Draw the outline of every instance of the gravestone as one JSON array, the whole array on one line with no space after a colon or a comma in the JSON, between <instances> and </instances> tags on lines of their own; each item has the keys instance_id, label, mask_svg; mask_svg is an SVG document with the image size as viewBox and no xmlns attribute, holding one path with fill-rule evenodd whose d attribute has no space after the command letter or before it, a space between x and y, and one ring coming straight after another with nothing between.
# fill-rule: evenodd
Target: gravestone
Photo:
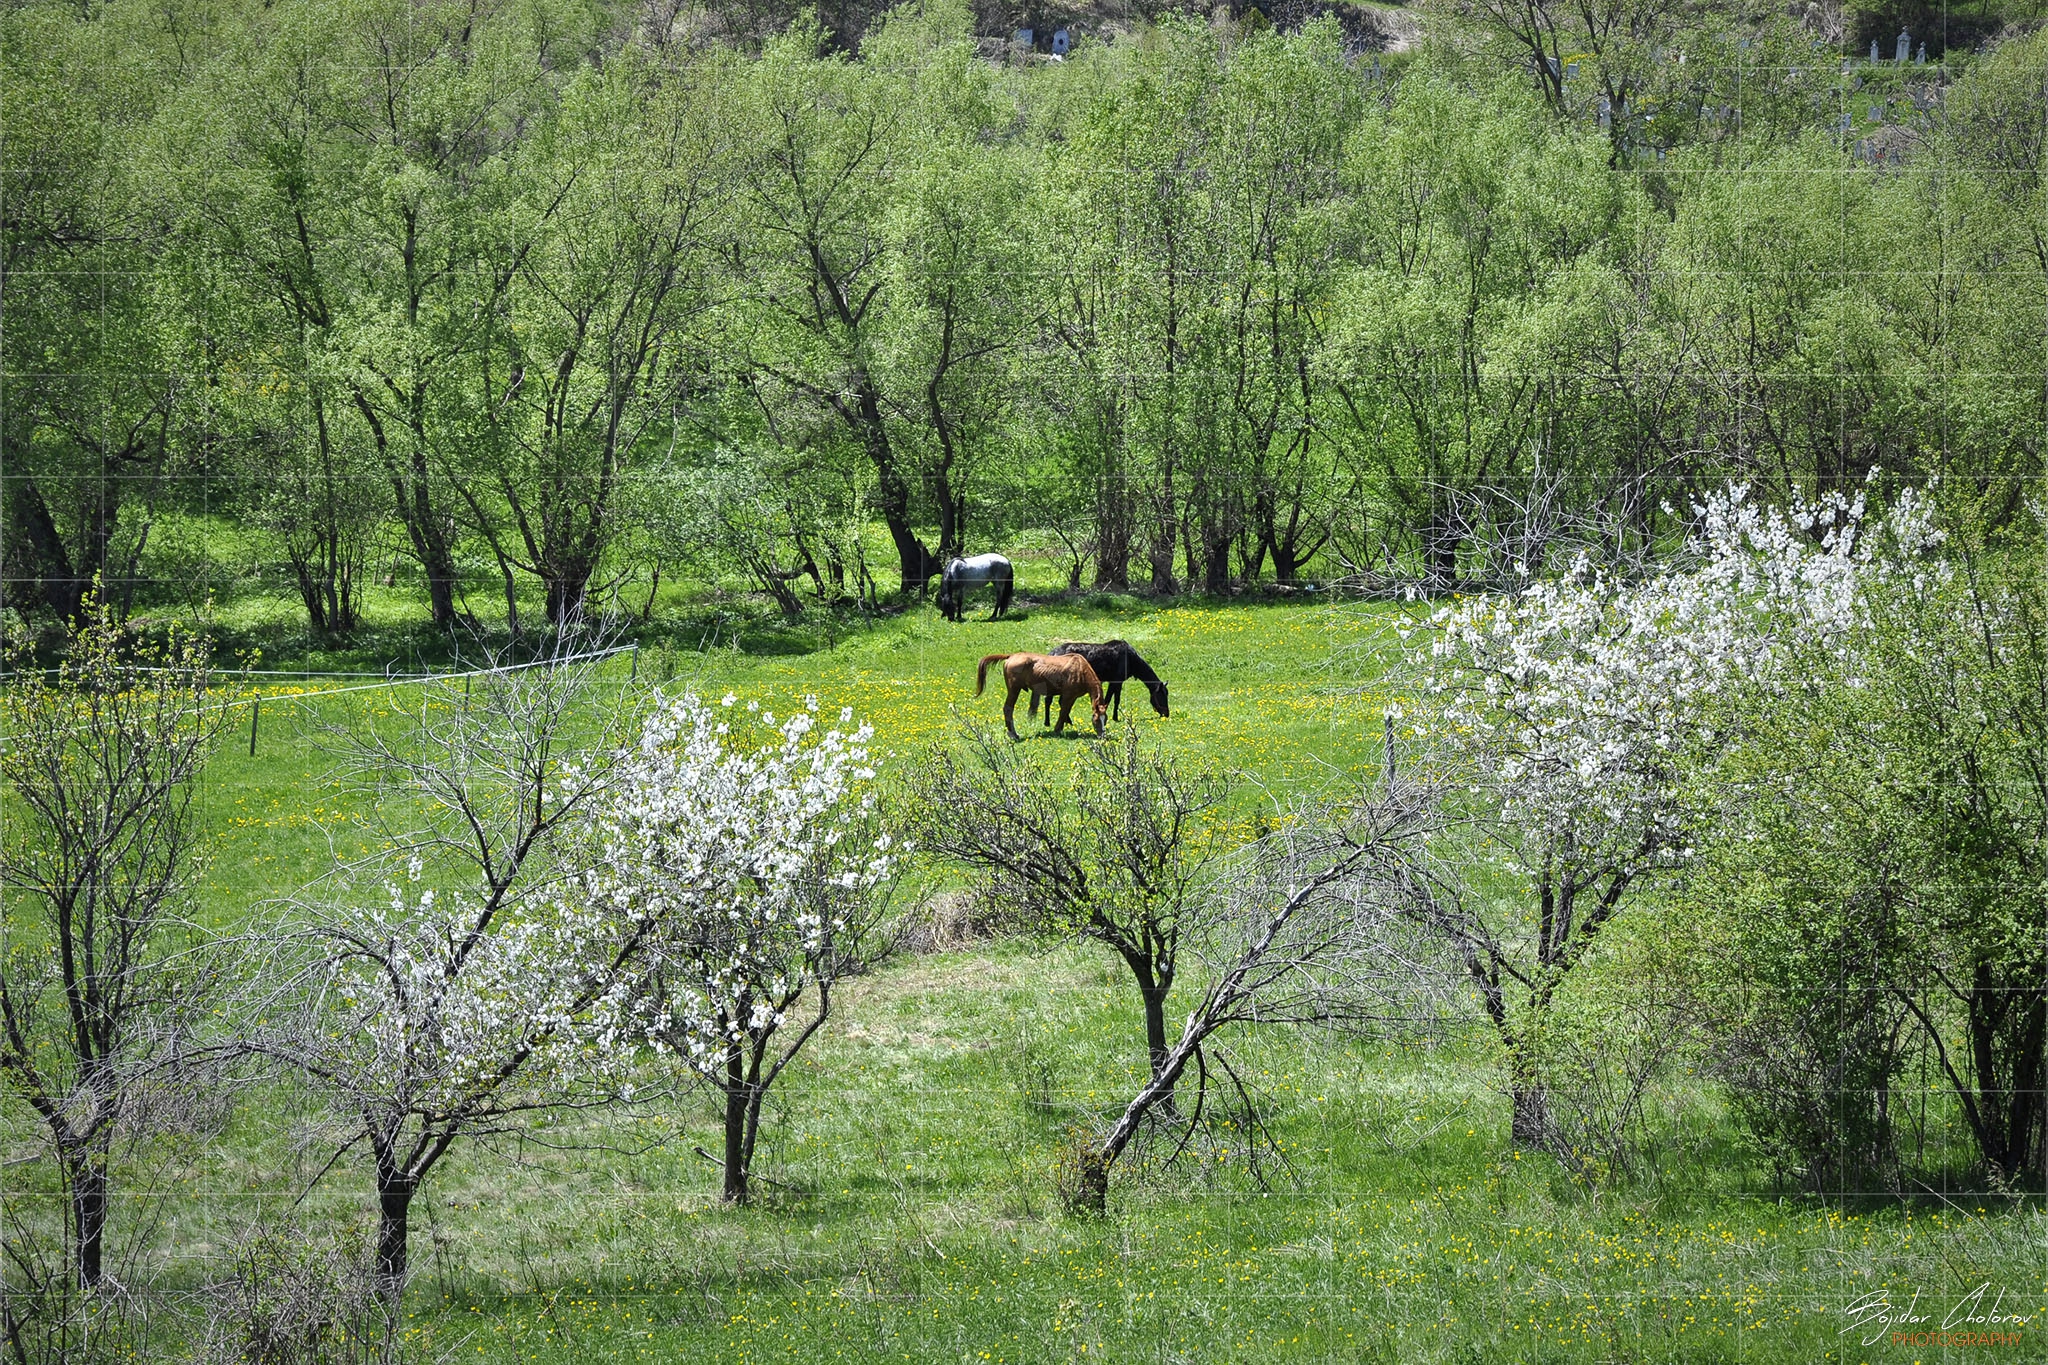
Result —
<instances>
[{"instance_id":1,"label":"gravestone","mask_svg":"<svg viewBox=\"0 0 2048 1365\"><path fill-rule=\"evenodd\" d=\"M1919 44L1915 60L1916 65L1925 65L1927 58L1926 46L1924 40Z\"/></svg>"},{"instance_id":2,"label":"gravestone","mask_svg":"<svg viewBox=\"0 0 2048 1365\"><path fill-rule=\"evenodd\" d=\"M1611 100L1604 96L1599 100L1598 109L1598 118L1599 126L1603 129L1607 129L1611 126L1612 114Z\"/></svg>"},{"instance_id":3,"label":"gravestone","mask_svg":"<svg viewBox=\"0 0 2048 1365\"><path fill-rule=\"evenodd\" d=\"M1070 51L1070 38L1068 29L1062 28L1055 31L1052 37L1052 55L1064 57Z\"/></svg>"},{"instance_id":4,"label":"gravestone","mask_svg":"<svg viewBox=\"0 0 2048 1365\"><path fill-rule=\"evenodd\" d=\"M1579 70L1579 63L1575 61L1567 64L1564 71L1564 75L1566 79L1574 79L1578 76Z\"/></svg>"},{"instance_id":5,"label":"gravestone","mask_svg":"<svg viewBox=\"0 0 2048 1365\"><path fill-rule=\"evenodd\" d=\"M1908 32L1903 29L1898 36L1896 50L1896 63L1902 65L1908 62L1912 49L1912 41Z\"/></svg>"},{"instance_id":6,"label":"gravestone","mask_svg":"<svg viewBox=\"0 0 2048 1365\"><path fill-rule=\"evenodd\" d=\"M1878 40L1873 38L1871 42L1869 61L1874 64L1879 63L1881 60Z\"/></svg>"},{"instance_id":7,"label":"gravestone","mask_svg":"<svg viewBox=\"0 0 2048 1365\"><path fill-rule=\"evenodd\" d=\"M1014 41L1018 45L1027 49L1033 47L1034 30L1030 28L1023 28L1016 32Z\"/></svg>"},{"instance_id":8,"label":"gravestone","mask_svg":"<svg viewBox=\"0 0 2048 1365\"><path fill-rule=\"evenodd\" d=\"M1554 57L1546 58L1552 78L1557 80L1561 75L1561 66L1558 58Z\"/></svg>"}]
</instances>

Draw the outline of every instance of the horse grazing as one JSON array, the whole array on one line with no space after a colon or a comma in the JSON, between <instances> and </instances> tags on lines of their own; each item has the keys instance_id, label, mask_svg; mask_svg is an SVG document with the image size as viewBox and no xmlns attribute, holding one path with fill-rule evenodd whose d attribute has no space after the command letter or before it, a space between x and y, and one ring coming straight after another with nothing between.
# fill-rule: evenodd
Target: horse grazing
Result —
<instances>
[{"instance_id":1,"label":"horse grazing","mask_svg":"<svg viewBox=\"0 0 2048 1365\"><path fill-rule=\"evenodd\" d=\"M1102 685L1087 660L1080 656L1053 657L1029 653L999 654L984 656L979 662L974 696L981 696L990 663L1000 663L1008 691L1004 708L1005 725L1013 740L1021 740L1014 726L1014 705L1020 693L1028 691L1032 694L1031 712L1036 715L1039 698L1044 698L1044 721L1051 722L1051 697L1057 694L1062 704L1054 735L1061 733L1069 722L1074 699L1087 692L1093 703L1093 727L1098 736L1104 732L1105 708Z\"/></svg>"},{"instance_id":2,"label":"horse grazing","mask_svg":"<svg viewBox=\"0 0 2048 1365\"><path fill-rule=\"evenodd\" d=\"M944 566L936 603L943 616L956 622L962 620L965 594L975 586L990 585L996 590L996 603L990 619L1000 618L1010 605L1014 586L1012 562L1000 554L989 553L966 558L954 558Z\"/></svg>"},{"instance_id":3,"label":"horse grazing","mask_svg":"<svg viewBox=\"0 0 2048 1365\"><path fill-rule=\"evenodd\" d=\"M1054 656L1078 655L1087 659L1104 686L1106 695L1112 706L1113 718L1120 718L1120 696L1125 680L1134 678L1146 685L1153 710L1161 717L1169 717L1168 688L1156 673L1128 643L1120 639L1101 643L1077 642L1064 643L1052 652Z\"/></svg>"}]
</instances>

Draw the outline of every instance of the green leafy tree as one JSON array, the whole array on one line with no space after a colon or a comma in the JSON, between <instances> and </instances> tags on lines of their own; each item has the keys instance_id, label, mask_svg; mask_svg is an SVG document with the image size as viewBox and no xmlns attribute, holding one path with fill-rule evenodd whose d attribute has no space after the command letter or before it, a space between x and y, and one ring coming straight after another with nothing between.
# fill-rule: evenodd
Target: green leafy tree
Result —
<instances>
[{"instance_id":1,"label":"green leafy tree","mask_svg":"<svg viewBox=\"0 0 2048 1365\"><path fill-rule=\"evenodd\" d=\"M872 471L875 510L886 525L898 558L901 590L918 591L939 567L914 527L912 474L894 440L877 356L889 272L887 220L890 193L905 158L899 83L835 54L822 54L823 34L813 23L798 22L773 42L748 70L735 109L735 140L749 152L740 162L738 204L726 248L734 269L729 334L750 373L770 381L792 399L827 413Z\"/></svg>"},{"instance_id":2,"label":"green leafy tree","mask_svg":"<svg viewBox=\"0 0 2048 1365\"><path fill-rule=\"evenodd\" d=\"M1598 346L1615 280L1613 240L1631 205L1627 190L1606 172L1600 143L1555 126L1527 101L1502 90L1493 102L1459 88L1441 71L1423 68L1408 75L1388 108L1372 111L1353 140L1345 168L1352 258L1321 363L1344 400L1379 492L1400 524L1415 529L1424 577L1439 590L1458 582L1460 551L1484 518L1476 512L1498 493L1537 481L1540 464L1553 476L1586 476L1573 436L1588 405L1586 353Z\"/></svg>"},{"instance_id":3,"label":"green leafy tree","mask_svg":"<svg viewBox=\"0 0 2048 1365\"><path fill-rule=\"evenodd\" d=\"M625 485L641 476L668 444L679 387L696 366L710 298L709 222L725 207L727 154L717 67L665 76L625 55L569 84L558 119L538 135L514 216L536 238L505 293L502 324L485 345L472 401L488 417L455 488L505 572L508 616L518 629L514 569L542 582L548 623L558 627L581 615L591 583L622 525Z\"/></svg>"}]
</instances>

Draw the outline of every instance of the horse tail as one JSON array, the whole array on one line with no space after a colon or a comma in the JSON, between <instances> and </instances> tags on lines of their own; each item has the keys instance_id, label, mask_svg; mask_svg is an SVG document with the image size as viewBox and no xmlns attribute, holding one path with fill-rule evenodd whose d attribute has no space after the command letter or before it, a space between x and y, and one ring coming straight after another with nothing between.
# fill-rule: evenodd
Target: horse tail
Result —
<instances>
[{"instance_id":1,"label":"horse tail","mask_svg":"<svg viewBox=\"0 0 2048 1365\"><path fill-rule=\"evenodd\" d=\"M981 658L978 665L976 685L974 693L976 697L981 696L985 685L986 670L992 662L1000 662L1009 658L1007 654L998 653L988 655Z\"/></svg>"},{"instance_id":2,"label":"horse tail","mask_svg":"<svg viewBox=\"0 0 2048 1365\"><path fill-rule=\"evenodd\" d=\"M996 611L1006 611L1010 604L1014 586L1014 573L1010 564L1005 560L1002 566Z\"/></svg>"}]
</instances>

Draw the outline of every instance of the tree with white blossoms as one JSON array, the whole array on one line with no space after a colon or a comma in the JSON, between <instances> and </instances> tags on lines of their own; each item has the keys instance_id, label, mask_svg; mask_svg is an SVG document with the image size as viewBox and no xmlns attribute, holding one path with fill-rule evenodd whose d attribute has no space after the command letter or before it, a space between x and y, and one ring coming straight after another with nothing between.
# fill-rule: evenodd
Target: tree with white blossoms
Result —
<instances>
[{"instance_id":1,"label":"tree with white blossoms","mask_svg":"<svg viewBox=\"0 0 2048 1365\"><path fill-rule=\"evenodd\" d=\"M466 680L423 684L417 719L364 719L340 735L337 748L373 814L370 832L385 849L362 864L337 867L333 885L304 892L284 948L277 998L299 1002L258 1031L255 1046L296 1068L327 1101L328 1167L356 1149L369 1157L378 1205L376 1271L389 1313L396 1310L407 1276L410 1210L425 1180L459 1141L520 1134L552 1113L610 1102L631 1091L597 1035L654 925L600 913L581 892L583 820L613 779L617 751L601 741L572 747L568 731L590 699L599 665L564 645L555 659Z\"/></svg>"},{"instance_id":2,"label":"tree with white blossoms","mask_svg":"<svg viewBox=\"0 0 2048 1365\"><path fill-rule=\"evenodd\" d=\"M785 719L728 695L716 707L687 692L659 703L602 804L593 835L597 861L585 884L589 900L618 922L621 940L653 924L631 998L616 997L608 1028L653 1045L717 1092L724 1112L723 1198L746 1202L763 1103L771 1087L828 1018L838 983L867 969L893 945L881 928L894 861L891 837L880 828L867 747L873 730L842 709L837 726L819 727L814 697Z\"/></svg>"},{"instance_id":3,"label":"tree with white blossoms","mask_svg":"<svg viewBox=\"0 0 2048 1365\"><path fill-rule=\"evenodd\" d=\"M1744 731L1716 760L1700 793L1714 825L1681 902L1689 933L1712 947L1697 960L1714 1044L1711 1058L1764 1151L1823 1190L1861 1181L1898 1189L1906 1166L1970 1153L1977 1175L1996 1184L2039 1189L2048 1179L2048 897L2048 587L2040 570L2048 507L2035 503L2024 521L1988 531L1968 488L1940 490L1941 557L1927 556L1928 531L1891 516L1872 552L1847 645L1787 658L1779 672L1793 686L1740 688L1730 698ZM1893 1088L1916 1054L1950 1088L1951 1106L1896 1103Z\"/></svg>"},{"instance_id":4,"label":"tree with white blossoms","mask_svg":"<svg viewBox=\"0 0 2048 1365\"><path fill-rule=\"evenodd\" d=\"M1686 561L1635 582L1610 577L1582 554L1562 579L1532 582L1517 594L1466 599L1436 612L1421 693L1428 713L1416 727L1443 768L1438 777L1502 864L1505 878L1468 877L1457 892L1432 898L1418 914L1457 952L1506 1053L1514 1142L1548 1145L1553 1131L1541 1075L1542 1028L1556 994L1605 929L1647 883L1691 859L1694 839L1685 799L1687 776L1727 738L1715 731L1732 713L1711 703L1733 687L1784 686L1797 680L1778 676L1787 661L1845 649L1862 600L1858 587L1876 563L1862 497L1835 496L1782 511L1759 507L1737 486L1696 507L1698 530ZM1929 534L1924 503L1902 498L1886 529L1893 542L1922 542Z\"/></svg>"}]
</instances>

